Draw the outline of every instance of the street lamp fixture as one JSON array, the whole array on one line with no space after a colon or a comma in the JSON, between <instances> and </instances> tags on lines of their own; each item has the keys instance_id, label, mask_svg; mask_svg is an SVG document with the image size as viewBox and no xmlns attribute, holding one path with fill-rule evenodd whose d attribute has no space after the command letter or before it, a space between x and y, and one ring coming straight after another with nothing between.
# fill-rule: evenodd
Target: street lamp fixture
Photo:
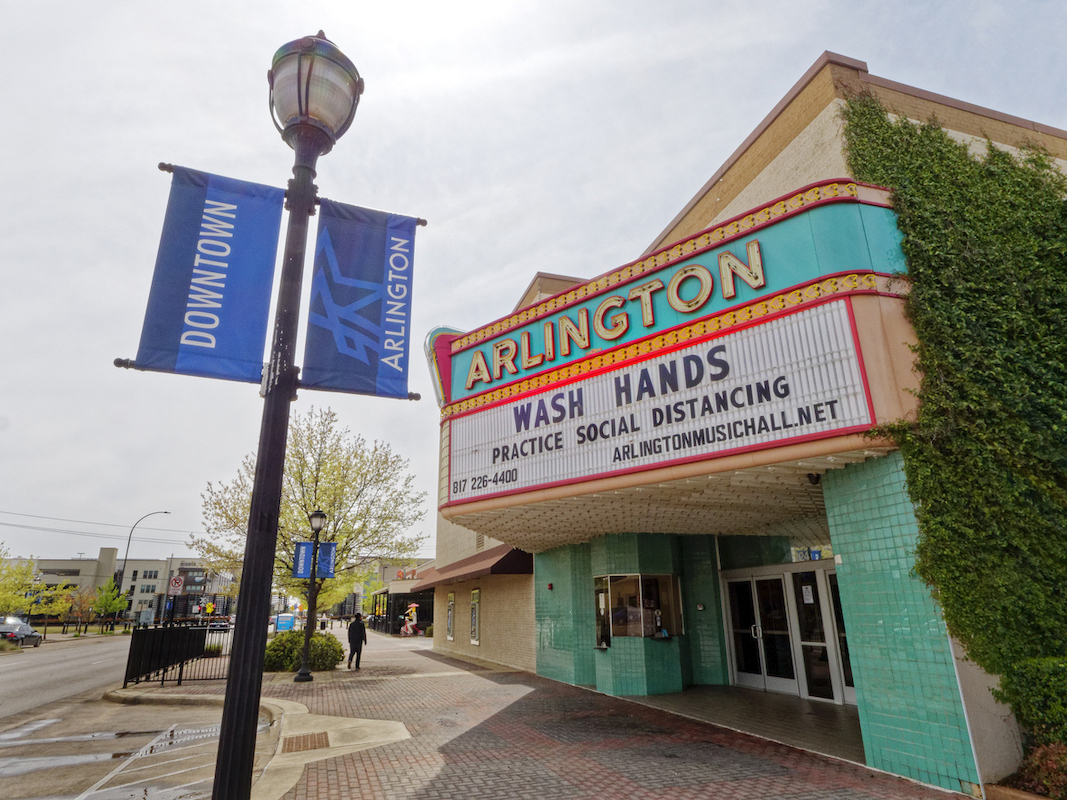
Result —
<instances>
[{"instance_id":1,"label":"street lamp fixture","mask_svg":"<svg viewBox=\"0 0 1067 800\"><path fill-rule=\"evenodd\" d=\"M295 677L293 682L309 682L313 680L309 664L310 646L317 609L318 584L317 579L317 560L319 545L319 535L324 527L327 520L326 514L320 510L315 510L308 516L309 523L314 535L312 550L312 557L308 589L308 605L301 665Z\"/></svg>"},{"instance_id":2,"label":"street lamp fixture","mask_svg":"<svg viewBox=\"0 0 1067 800\"><path fill-rule=\"evenodd\" d=\"M288 43L276 52L268 75L270 105L283 140L295 150L293 173L286 196L289 213L272 342L263 382L264 405L250 506L246 547L239 593L240 605L234 631L213 788L212 800L247 800L250 796L263 669L290 410L298 384L295 360L300 298L309 221L314 212L317 190L313 182L318 157L329 151L351 125L364 84L352 62L322 32Z\"/></svg>"},{"instance_id":3,"label":"street lamp fixture","mask_svg":"<svg viewBox=\"0 0 1067 800\"><path fill-rule=\"evenodd\" d=\"M170 514L170 511L156 511L145 515L138 519L131 528L128 538L127 546L123 562L123 567L120 574L119 585L119 591L121 592L122 588L128 568L128 557L134 531L139 523L150 516L158 514Z\"/></svg>"}]
</instances>

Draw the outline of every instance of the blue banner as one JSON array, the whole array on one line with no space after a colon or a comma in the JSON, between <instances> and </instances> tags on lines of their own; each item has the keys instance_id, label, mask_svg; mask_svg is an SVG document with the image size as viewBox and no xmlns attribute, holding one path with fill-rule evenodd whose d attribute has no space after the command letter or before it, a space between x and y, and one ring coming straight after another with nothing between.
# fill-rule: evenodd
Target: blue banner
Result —
<instances>
[{"instance_id":1,"label":"blue banner","mask_svg":"<svg viewBox=\"0 0 1067 800\"><path fill-rule=\"evenodd\" d=\"M174 166L170 195L135 368L260 383L269 307L285 191Z\"/></svg>"},{"instance_id":2,"label":"blue banner","mask_svg":"<svg viewBox=\"0 0 1067 800\"><path fill-rule=\"evenodd\" d=\"M304 361L300 382L302 387L406 399L410 338L413 254L416 219L337 203L323 199L321 203Z\"/></svg>"},{"instance_id":3,"label":"blue banner","mask_svg":"<svg viewBox=\"0 0 1067 800\"><path fill-rule=\"evenodd\" d=\"M337 543L333 542L325 542L319 544L317 558L316 579L334 578ZM311 574L311 564L313 557L313 542L297 542L295 548L292 577L300 579L309 579Z\"/></svg>"},{"instance_id":4,"label":"blue banner","mask_svg":"<svg viewBox=\"0 0 1067 800\"><path fill-rule=\"evenodd\" d=\"M300 579L305 579L310 578L311 570L311 563L313 552L313 542L297 542L295 548L292 577Z\"/></svg>"},{"instance_id":5,"label":"blue banner","mask_svg":"<svg viewBox=\"0 0 1067 800\"><path fill-rule=\"evenodd\" d=\"M319 544L316 578L333 578L335 574L335 565L337 544L333 541Z\"/></svg>"}]
</instances>

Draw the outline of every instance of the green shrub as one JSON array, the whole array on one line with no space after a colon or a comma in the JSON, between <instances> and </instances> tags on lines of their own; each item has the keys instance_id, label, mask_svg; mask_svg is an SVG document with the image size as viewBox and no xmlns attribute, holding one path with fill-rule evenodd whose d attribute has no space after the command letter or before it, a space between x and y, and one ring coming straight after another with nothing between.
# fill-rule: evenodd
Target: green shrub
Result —
<instances>
[{"instance_id":1,"label":"green shrub","mask_svg":"<svg viewBox=\"0 0 1067 800\"><path fill-rule=\"evenodd\" d=\"M11 651L20 649L16 643L5 641L0 641L0 652L7 651Z\"/></svg>"},{"instance_id":2,"label":"green shrub","mask_svg":"<svg viewBox=\"0 0 1067 800\"><path fill-rule=\"evenodd\" d=\"M1054 800L1067 800L1067 744L1050 744L1035 747L1030 750L1017 772L1001 784L1036 795L1050 797Z\"/></svg>"},{"instance_id":3,"label":"green shrub","mask_svg":"<svg viewBox=\"0 0 1067 800\"><path fill-rule=\"evenodd\" d=\"M1063 546L1067 520L1067 337L1062 335L1067 318L1067 213L1067 180L1046 151L1023 147L1016 156L989 144L984 155L973 156L967 144L956 141L934 121L916 125L903 116L891 117L873 96L850 98L845 111L848 165L857 180L890 187L907 263L905 310L915 332L920 404L915 421L898 421L879 430L899 444L920 530L915 572L933 588L950 631L963 644L970 659L991 674L1001 675L1023 659L1065 655L1067 632L1067 566Z\"/></svg>"},{"instance_id":4,"label":"green shrub","mask_svg":"<svg viewBox=\"0 0 1067 800\"><path fill-rule=\"evenodd\" d=\"M1001 678L999 691L994 692L998 699L1009 704L1033 745L1067 744L1067 657L1047 657L1023 660L1012 666Z\"/></svg>"},{"instance_id":5,"label":"green shrub","mask_svg":"<svg viewBox=\"0 0 1067 800\"><path fill-rule=\"evenodd\" d=\"M425 635L428 639L433 637L433 625L431 624L426 626L425 631Z\"/></svg>"},{"instance_id":6,"label":"green shrub","mask_svg":"<svg viewBox=\"0 0 1067 800\"><path fill-rule=\"evenodd\" d=\"M209 645L205 645L204 652L204 657L209 658L214 658L222 656L222 644L211 644Z\"/></svg>"},{"instance_id":7,"label":"green shrub","mask_svg":"<svg viewBox=\"0 0 1067 800\"><path fill-rule=\"evenodd\" d=\"M291 630L277 634L267 645L264 664L264 671L296 671L300 669L304 637L304 631ZM344 649L336 637L325 633L315 632L312 637L309 650L309 666L312 671L326 671L331 670L344 659Z\"/></svg>"}]
</instances>

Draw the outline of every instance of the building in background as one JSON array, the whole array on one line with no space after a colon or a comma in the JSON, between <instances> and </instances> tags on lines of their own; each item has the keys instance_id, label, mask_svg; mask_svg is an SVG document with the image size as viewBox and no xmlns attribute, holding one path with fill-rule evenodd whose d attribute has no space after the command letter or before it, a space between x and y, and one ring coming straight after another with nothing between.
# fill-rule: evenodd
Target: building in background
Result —
<instances>
[{"instance_id":1,"label":"building in background","mask_svg":"<svg viewBox=\"0 0 1067 800\"><path fill-rule=\"evenodd\" d=\"M426 342L442 408L437 559L414 588L435 591L435 649L536 671L540 675L615 695L673 694L695 684L742 687L856 708L868 766L981 797L981 786L1013 772L1021 756L1018 729L1008 709L991 700L992 679L963 657L927 587L912 572L917 527L898 450L866 435L873 427L914 414L913 335L893 275L907 271L887 191L851 180L843 151L841 110L847 95L870 92L892 111L923 122L935 117L953 138L984 151L986 138L1007 149L1038 143L1067 166L1067 133L870 75L864 62L825 53L644 252L632 262L590 280L538 274L514 311L471 332L437 329Z\"/></svg>"},{"instance_id":2,"label":"building in background","mask_svg":"<svg viewBox=\"0 0 1067 800\"><path fill-rule=\"evenodd\" d=\"M36 559L36 569L47 587L70 586L76 589L87 589L94 591L104 586L116 573L117 548L105 547L100 549L96 559L77 558L73 559Z\"/></svg>"}]
</instances>

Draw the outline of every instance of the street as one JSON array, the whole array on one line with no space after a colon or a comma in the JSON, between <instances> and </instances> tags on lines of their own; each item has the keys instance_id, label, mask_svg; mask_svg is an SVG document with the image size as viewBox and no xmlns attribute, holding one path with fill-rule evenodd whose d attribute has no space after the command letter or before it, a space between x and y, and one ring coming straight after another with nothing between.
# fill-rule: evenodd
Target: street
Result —
<instances>
[{"instance_id":1,"label":"street","mask_svg":"<svg viewBox=\"0 0 1067 800\"><path fill-rule=\"evenodd\" d=\"M121 686L131 637L117 634L113 636L92 637L55 642L47 641L37 648L29 647L20 652L0 655L0 682L6 689L0 696L0 719L87 691Z\"/></svg>"}]
</instances>

